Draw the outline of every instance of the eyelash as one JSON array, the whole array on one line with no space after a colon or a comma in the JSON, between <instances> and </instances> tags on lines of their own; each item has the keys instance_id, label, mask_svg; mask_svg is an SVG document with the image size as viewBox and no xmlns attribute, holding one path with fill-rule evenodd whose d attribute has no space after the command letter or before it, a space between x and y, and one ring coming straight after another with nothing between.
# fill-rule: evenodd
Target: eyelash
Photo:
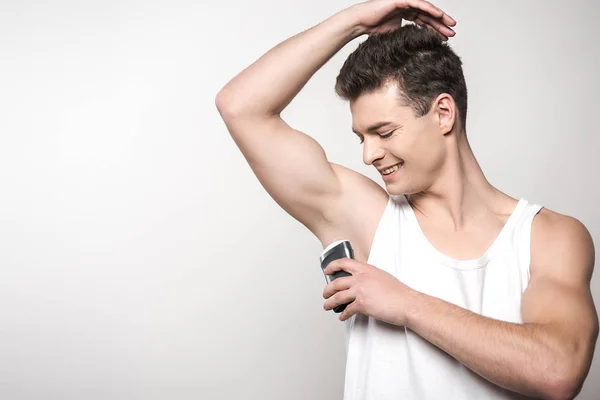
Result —
<instances>
[{"instance_id":1,"label":"eyelash","mask_svg":"<svg viewBox=\"0 0 600 400\"><path fill-rule=\"evenodd\" d=\"M389 138L390 137L391 137L395 130L393 131L390 132L390 133L386 135L380 136L380 138L385 139ZM365 138L361 139L360 144L363 144L364 143L364 139Z\"/></svg>"}]
</instances>

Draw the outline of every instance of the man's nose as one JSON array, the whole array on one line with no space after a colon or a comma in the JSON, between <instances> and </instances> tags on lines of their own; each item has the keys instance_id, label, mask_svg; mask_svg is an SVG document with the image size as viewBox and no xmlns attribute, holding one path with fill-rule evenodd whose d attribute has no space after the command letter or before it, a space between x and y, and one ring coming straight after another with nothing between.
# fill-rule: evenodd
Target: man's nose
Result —
<instances>
[{"instance_id":1,"label":"man's nose","mask_svg":"<svg viewBox=\"0 0 600 400\"><path fill-rule=\"evenodd\" d=\"M369 138L365 137L363 146L363 160L366 165L371 165L375 162L373 161L383 158L385 154L384 150L376 140L376 138L370 140Z\"/></svg>"}]
</instances>

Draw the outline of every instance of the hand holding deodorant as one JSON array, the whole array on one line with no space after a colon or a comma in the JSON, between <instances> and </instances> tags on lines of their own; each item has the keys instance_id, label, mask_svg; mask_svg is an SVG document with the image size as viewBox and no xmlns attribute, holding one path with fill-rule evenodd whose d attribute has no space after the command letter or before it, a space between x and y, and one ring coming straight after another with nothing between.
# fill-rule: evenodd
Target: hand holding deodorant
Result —
<instances>
[{"instance_id":1,"label":"hand holding deodorant","mask_svg":"<svg viewBox=\"0 0 600 400\"><path fill-rule=\"evenodd\" d=\"M324 271L328 264L337 259L346 257L347 258L354 258L353 250L349 241L345 240L339 240L332 243L321 252L320 261L322 270ZM347 276L351 276L351 274L343 270L339 270L331 275L325 275L325 279L328 284L332 281L340 277ZM334 313L341 313L349 303L334 307Z\"/></svg>"}]
</instances>

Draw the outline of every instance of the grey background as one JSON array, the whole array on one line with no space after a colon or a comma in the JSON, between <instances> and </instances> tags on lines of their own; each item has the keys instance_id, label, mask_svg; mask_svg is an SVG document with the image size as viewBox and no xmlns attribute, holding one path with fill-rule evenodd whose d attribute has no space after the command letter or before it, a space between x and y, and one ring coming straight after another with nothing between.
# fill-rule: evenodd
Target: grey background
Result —
<instances>
[{"instance_id":1,"label":"grey background","mask_svg":"<svg viewBox=\"0 0 600 400\"><path fill-rule=\"evenodd\" d=\"M261 187L225 129L214 105L214 96L227 81L276 44L355 2L310 0L285 2L271 0L215 2L193 1L1 1L0 8L0 399L341 399L345 358L343 325L333 313L322 310L325 281L317 263L322 245L306 228L286 214ZM597 1L471 1L445 0L434 3L458 20L457 36L449 42L462 58L469 91L468 131L473 150L489 180L503 191L580 219L600 243L598 135L600 32L596 21L600 7ZM362 38L349 44L318 72L283 114L290 125L310 134L323 145L330 160L353 168L384 185L374 169L362 164L362 149L352 131L348 105L334 97L333 85L340 66ZM595 399L600 389L600 364L595 361L580 399ZM600 300L598 273L592 282L596 302Z\"/></svg>"}]
</instances>

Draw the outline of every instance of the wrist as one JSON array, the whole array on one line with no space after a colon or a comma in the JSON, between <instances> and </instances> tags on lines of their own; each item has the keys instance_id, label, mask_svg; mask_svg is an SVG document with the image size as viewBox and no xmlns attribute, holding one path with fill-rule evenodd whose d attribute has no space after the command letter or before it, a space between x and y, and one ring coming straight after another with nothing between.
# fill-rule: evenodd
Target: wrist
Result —
<instances>
[{"instance_id":1,"label":"wrist","mask_svg":"<svg viewBox=\"0 0 600 400\"><path fill-rule=\"evenodd\" d=\"M411 329L415 326L419 313L423 309L422 305L426 298L426 295L411 288L408 288L408 293L406 297L406 301L404 305L405 314L404 319L404 326Z\"/></svg>"},{"instance_id":2,"label":"wrist","mask_svg":"<svg viewBox=\"0 0 600 400\"><path fill-rule=\"evenodd\" d=\"M352 6L339 12L328 19L335 23L340 24L347 33L349 41L368 33L367 29L360 23L354 8L356 6Z\"/></svg>"}]
</instances>

